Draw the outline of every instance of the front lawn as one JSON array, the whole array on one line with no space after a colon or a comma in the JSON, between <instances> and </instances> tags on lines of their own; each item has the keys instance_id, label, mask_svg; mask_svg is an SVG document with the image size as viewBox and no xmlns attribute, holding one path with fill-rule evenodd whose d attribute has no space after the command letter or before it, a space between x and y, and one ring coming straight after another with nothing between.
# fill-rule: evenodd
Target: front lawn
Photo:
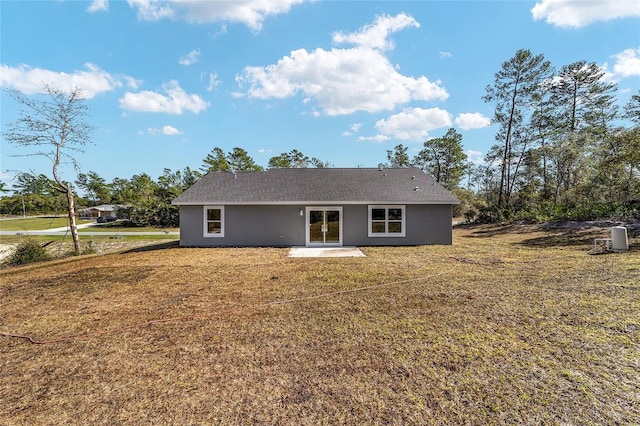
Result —
<instances>
[{"instance_id":1,"label":"front lawn","mask_svg":"<svg viewBox=\"0 0 640 426\"><path fill-rule=\"evenodd\" d=\"M65 216L55 217L39 217L16 219L10 219L0 220L0 231L16 231L18 232L32 230L42 230L65 227L68 226L68 218ZM91 220L85 220L77 219L77 225L92 222Z\"/></svg>"},{"instance_id":2,"label":"front lawn","mask_svg":"<svg viewBox=\"0 0 640 426\"><path fill-rule=\"evenodd\" d=\"M591 241L600 231L543 230L528 226L456 228L452 246L362 248L367 258L286 258L287 249L200 249L163 246L0 271L0 331L32 337L43 344L33 344L22 338L0 337L0 424L282 424L286 425L387 424L640 424L640 238L631 231L631 252L624 254L590 255Z\"/></svg>"},{"instance_id":3,"label":"front lawn","mask_svg":"<svg viewBox=\"0 0 640 426\"><path fill-rule=\"evenodd\" d=\"M148 240L152 242L156 240L179 240L179 235L166 234L154 235L101 235L97 233L93 235L89 235L86 233L79 233L81 246L83 246L91 241L99 243L112 240L133 241L144 241ZM63 251L70 250L72 245L71 234L62 236L58 235L30 235L26 236L22 235L0 235L0 244L6 244L10 245L17 244L22 238L28 238L43 243L48 243L58 248L58 246L64 246Z\"/></svg>"},{"instance_id":4,"label":"front lawn","mask_svg":"<svg viewBox=\"0 0 640 426\"><path fill-rule=\"evenodd\" d=\"M179 232L179 228L162 228L146 226L147 227L140 227L132 226L126 221L120 221L118 222L113 222L90 227L86 228L82 228L77 231L80 233L84 233L107 232L111 233L124 232Z\"/></svg>"}]
</instances>

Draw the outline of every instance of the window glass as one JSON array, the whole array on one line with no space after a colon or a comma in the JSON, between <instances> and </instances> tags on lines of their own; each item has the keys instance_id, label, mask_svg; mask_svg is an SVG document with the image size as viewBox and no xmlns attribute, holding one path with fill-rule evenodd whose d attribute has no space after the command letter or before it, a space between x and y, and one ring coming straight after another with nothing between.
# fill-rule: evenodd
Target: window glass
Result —
<instances>
[{"instance_id":1,"label":"window glass","mask_svg":"<svg viewBox=\"0 0 640 426\"><path fill-rule=\"evenodd\" d=\"M393 205L387 206L369 206L369 210L370 214L368 235L371 237L405 237L405 220L404 216L405 210L405 206Z\"/></svg>"},{"instance_id":2,"label":"window glass","mask_svg":"<svg viewBox=\"0 0 640 426\"><path fill-rule=\"evenodd\" d=\"M386 215L385 214L386 210L385 209L375 208L371 210L373 211L372 212L371 216L372 220L384 220L386 219Z\"/></svg>"},{"instance_id":3,"label":"window glass","mask_svg":"<svg viewBox=\"0 0 640 426\"><path fill-rule=\"evenodd\" d=\"M224 237L224 206L205 206L203 214L204 218L204 222L203 226L204 230L204 237Z\"/></svg>"},{"instance_id":4,"label":"window glass","mask_svg":"<svg viewBox=\"0 0 640 426\"><path fill-rule=\"evenodd\" d=\"M385 222L372 222L371 228L371 232L374 233L385 233Z\"/></svg>"},{"instance_id":5,"label":"window glass","mask_svg":"<svg viewBox=\"0 0 640 426\"><path fill-rule=\"evenodd\" d=\"M389 222L388 227L388 232L391 233L401 233L402 231L402 222Z\"/></svg>"},{"instance_id":6,"label":"window glass","mask_svg":"<svg viewBox=\"0 0 640 426\"><path fill-rule=\"evenodd\" d=\"M391 220L401 220L402 218L402 209L396 208L392 208L388 209L388 219Z\"/></svg>"},{"instance_id":7,"label":"window glass","mask_svg":"<svg viewBox=\"0 0 640 426\"><path fill-rule=\"evenodd\" d=\"M221 220L221 210L219 209L208 209L207 212L207 220Z\"/></svg>"}]
</instances>

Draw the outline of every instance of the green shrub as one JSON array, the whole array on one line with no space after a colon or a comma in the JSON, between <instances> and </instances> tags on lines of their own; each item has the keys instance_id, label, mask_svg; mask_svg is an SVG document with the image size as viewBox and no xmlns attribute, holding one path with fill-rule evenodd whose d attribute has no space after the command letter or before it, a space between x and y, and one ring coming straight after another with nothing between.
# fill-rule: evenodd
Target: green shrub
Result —
<instances>
[{"instance_id":1,"label":"green shrub","mask_svg":"<svg viewBox=\"0 0 640 426\"><path fill-rule=\"evenodd\" d=\"M43 261L50 260L51 256L47 252L36 240L28 239L22 239L18 244L14 253L7 259L6 263L10 265L20 265Z\"/></svg>"},{"instance_id":2,"label":"green shrub","mask_svg":"<svg viewBox=\"0 0 640 426\"><path fill-rule=\"evenodd\" d=\"M472 222L476 216L477 215L477 211L474 209L473 208L466 210L464 213L464 215L466 222Z\"/></svg>"},{"instance_id":3,"label":"green shrub","mask_svg":"<svg viewBox=\"0 0 640 426\"><path fill-rule=\"evenodd\" d=\"M161 204L150 208L130 207L120 208L118 211L118 218L128 218L128 224L133 226L142 227L148 226L155 227L179 227L179 207L167 204Z\"/></svg>"},{"instance_id":4,"label":"green shrub","mask_svg":"<svg viewBox=\"0 0 640 426\"><path fill-rule=\"evenodd\" d=\"M81 254L84 255L94 254L97 253L97 249L94 244L93 241L90 240L86 245Z\"/></svg>"}]
</instances>

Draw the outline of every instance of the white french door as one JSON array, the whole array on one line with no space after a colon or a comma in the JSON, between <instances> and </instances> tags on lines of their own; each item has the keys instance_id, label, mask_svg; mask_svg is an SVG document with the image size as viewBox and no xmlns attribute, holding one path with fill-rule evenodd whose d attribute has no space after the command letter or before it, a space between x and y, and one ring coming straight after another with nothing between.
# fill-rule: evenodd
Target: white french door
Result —
<instances>
[{"instance_id":1,"label":"white french door","mask_svg":"<svg viewBox=\"0 0 640 426\"><path fill-rule=\"evenodd\" d=\"M342 246L342 207L306 207L306 221L307 225L306 234L306 246Z\"/></svg>"}]
</instances>

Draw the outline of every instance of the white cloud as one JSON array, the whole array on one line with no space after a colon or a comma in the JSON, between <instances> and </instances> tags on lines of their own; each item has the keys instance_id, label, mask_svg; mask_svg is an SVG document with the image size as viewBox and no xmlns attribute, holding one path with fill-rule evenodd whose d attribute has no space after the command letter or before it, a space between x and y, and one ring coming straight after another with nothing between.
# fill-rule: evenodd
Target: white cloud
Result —
<instances>
[{"instance_id":1,"label":"white cloud","mask_svg":"<svg viewBox=\"0 0 640 426\"><path fill-rule=\"evenodd\" d=\"M545 19L547 23L561 27L578 28L583 27L597 21L607 21L615 19L627 17L640 16L640 3L636 0L590 0L586 1L564 0L540 0L531 10L534 19L537 20Z\"/></svg>"},{"instance_id":2,"label":"white cloud","mask_svg":"<svg viewBox=\"0 0 640 426\"><path fill-rule=\"evenodd\" d=\"M221 82L218 77L216 73L212 73L210 74L209 75L209 83L207 87L207 91L212 91L218 86L222 83Z\"/></svg>"},{"instance_id":3,"label":"white cloud","mask_svg":"<svg viewBox=\"0 0 640 426\"><path fill-rule=\"evenodd\" d=\"M391 34L409 27L419 28L420 24L412 17L402 13L394 17L388 16L379 16L374 23L364 26L358 32L346 34L339 32L334 33L332 38L334 43L341 44L347 43L366 48L386 50L393 49L394 45L387 37Z\"/></svg>"},{"instance_id":4,"label":"white cloud","mask_svg":"<svg viewBox=\"0 0 640 426\"><path fill-rule=\"evenodd\" d=\"M613 68L613 72L617 75L623 78L631 76L640 76L640 48L635 49L631 48L612 56L616 61Z\"/></svg>"},{"instance_id":5,"label":"white cloud","mask_svg":"<svg viewBox=\"0 0 640 426\"><path fill-rule=\"evenodd\" d=\"M630 48L611 56L615 61L612 68L606 61L600 68L604 73L604 80L608 82L618 83L623 78L635 76L640 76L640 48L634 49L635 48Z\"/></svg>"},{"instance_id":6,"label":"white cloud","mask_svg":"<svg viewBox=\"0 0 640 426\"><path fill-rule=\"evenodd\" d=\"M169 125L165 125L162 129L154 128L148 128L147 131L148 134L156 136L159 135L171 136L180 135L184 133L185 132L181 131L174 127ZM143 135L144 133L143 131L139 131L138 134Z\"/></svg>"},{"instance_id":7,"label":"white cloud","mask_svg":"<svg viewBox=\"0 0 640 426\"><path fill-rule=\"evenodd\" d=\"M59 72L38 68L33 68L25 64L15 67L0 65L0 86L19 90L26 94L37 94L44 93L43 84L47 84L64 91L70 91L78 88L84 97L90 99L101 93L111 91L126 85L131 86L138 81L131 77L111 74L92 64L85 64L86 70L76 70L71 73Z\"/></svg>"},{"instance_id":8,"label":"white cloud","mask_svg":"<svg viewBox=\"0 0 640 426\"><path fill-rule=\"evenodd\" d=\"M147 112L159 112L171 114L181 114L188 111L198 114L200 112L208 108L211 104L198 95L194 94L187 94L179 85L177 81L173 80L168 83L164 84L162 89L166 96L160 93L149 91L144 91L136 93L127 92L119 101L121 108L125 110Z\"/></svg>"},{"instance_id":9,"label":"white cloud","mask_svg":"<svg viewBox=\"0 0 640 426\"><path fill-rule=\"evenodd\" d=\"M109 7L109 5L108 0L93 0L87 9L88 12L93 13L100 11L108 11Z\"/></svg>"},{"instance_id":10,"label":"white cloud","mask_svg":"<svg viewBox=\"0 0 640 426\"><path fill-rule=\"evenodd\" d=\"M452 53L445 51L440 51L439 54L440 57L443 58L451 58L453 56Z\"/></svg>"},{"instance_id":11,"label":"white cloud","mask_svg":"<svg viewBox=\"0 0 640 426\"><path fill-rule=\"evenodd\" d=\"M226 23L221 23L218 30L208 35L212 40L214 40L228 32L227 25Z\"/></svg>"},{"instance_id":12,"label":"white cloud","mask_svg":"<svg viewBox=\"0 0 640 426\"><path fill-rule=\"evenodd\" d=\"M467 161L477 165L484 164L485 164L484 159L483 153L482 152L469 149L469 150L465 151L465 153L467 157Z\"/></svg>"},{"instance_id":13,"label":"white cloud","mask_svg":"<svg viewBox=\"0 0 640 426\"><path fill-rule=\"evenodd\" d=\"M193 64L198 62L200 54L201 54L199 49L197 50L193 50L186 55L180 58L179 59L178 63L185 66L189 66Z\"/></svg>"},{"instance_id":14,"label":"white cloud","mask_svg":"<svg viewBox=\"0 0 640 426\"><path fill-rule=\"evenodd\" d=\"M162 134L165 135L170 136L183 134L183 132L174 127L169 125L165 125L162 129Z\"/></svg>"},{"instance_id":15,"label":"white cloud","mask_svg":"<svg viewBox=\"0 0 640 426\"><path fill-rule=\"evenodd\" d=\"M303 2L305 0L280 0L276 1L264 0L205 1L199 0L126 0L131 7L137 9L139 19L143 20L154 21L165 19L183 20L194 23L224 22L228 21L241 23L256 31L261 29L264 21L267 17L288 12L292 6Z\"/></svg>"},{"instance_id":16,"label":"white cloud","mask_svg":"<svg viewBox=\"0 0 640 426\"><path fill-rule=\"evenodd\" d=\"M480 113L461 113L455 118L455 122L457 126L464 130L483 128L491 125L491 119L487 117Z\"/></svg>"},{"instance_id":17,"label":"white cloud","mask_svg":"<svg viewBox=\"0 0 640 426\"><path fill-rule=\"evenodd\" d=\"M261 67L246 67L241 75L236 76L236 80L241 89L246 88L246 95L253 98L264 99L280 99L302 94L305 103L315 100L325 115L334 116L348 114L358 111L376 112L393 109L400 105L415 100L429 101L446 99L449 95L439 82L431 82L424 75L417 78L401 75L380 49L370 46L380 46L389 47L390 43L382 41L382 34L386 36L413 21L406 18L398 19L399 23L393 24L395 18L388 18L375 21L381 27L369 26L360 32L341 36L337 39L353 42L360 42L365 44L346 49L334 48L328 51L320 48L310 52L304 49L295 50L274 64Z\"/></svg>"},{"instance_id":18,"label":"white cloud","mask_svg":"<svg viewBox=\"0 0 640 426\"><path fill-rule=\"evenodd\" d=\"M173 18L175 11L170 7L169 2L160 2L153 0L127 0L128 6L138 9L138 18L141 20L156 21L168 18Z\"/></svg>"},{"instance_id":19,"label":"white cloud","mask_svg":"<svg viewBox=\"0 0 640 426\"><path fill-rule=\"evenodd\" d=\"M355 123L351 125L349 131L346 131L342 133L342 136L351 136L359 131L362 126L362 123Z\"/></svg>"},{"instance_id":20,"label":"white cloud","mask_svg":"<svg viewBox=\"0 0 640 426\"><path fill-rule=\"evenodd\" d=\"M447 111L437 108L425 109L421 108L407 108L401 112L376 122L375 127L379 133L377 137L383 137L387 139L392 139L410 141L425 141L429 136L429 131L439 128L448 127L452 125L451 116ZM363 137L359 140L370 140L372 139Z\"/></svg>"},{"instance_id":21,"label":"white cloud","mask_svg":"<svg viewBox=\"0 0 640 426\"><path fill-rule=\"evenodd\" d=\"M379 135L371 136L362 136L358 137L358 141L369 142L381 143L386 141L390 139L391 138L385 135L377 134Z\"/></svg>"},{"instance_id":22,"label":"white cloud","mask_svg":"<svg viewBox=\"0 0 640 426\"><path fill-rule=\"evenodd\" d=\"M122 77L125 82L127 87L134 89L138 89L140 85L141 85L143 81L141 80L137 80L131 77L125 76Z\"/></svg>"}]
</instances>

